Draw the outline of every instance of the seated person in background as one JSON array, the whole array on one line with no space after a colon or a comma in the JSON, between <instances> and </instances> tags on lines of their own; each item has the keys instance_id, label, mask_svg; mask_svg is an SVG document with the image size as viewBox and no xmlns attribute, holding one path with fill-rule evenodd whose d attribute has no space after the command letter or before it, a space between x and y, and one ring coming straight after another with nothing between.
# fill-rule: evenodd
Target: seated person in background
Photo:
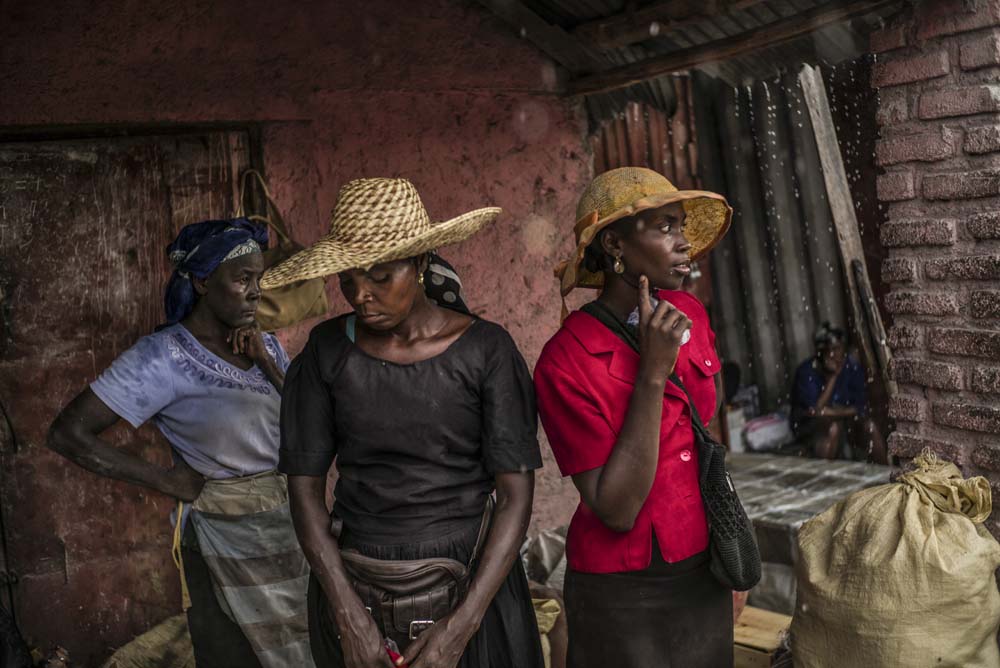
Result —
<instances>
[{"instance_id":1,"label":"seated person in background","mask_svg":"<svg viewBox=\"0 0 1000 668\"><path fill-rule=\"evenodd\" d=\"M886 463L886 446L879 429L867 414L866 385L865 371L855 358L847 354L845 332L824 322L814 337L816 352L813 358L803 362L797 369L792 394L792 427L797 437L812 447L815 456L828 459L836 459L843 444L849 441L855 449L862 448L873 462Z\"/></svg>"}]
</instances>

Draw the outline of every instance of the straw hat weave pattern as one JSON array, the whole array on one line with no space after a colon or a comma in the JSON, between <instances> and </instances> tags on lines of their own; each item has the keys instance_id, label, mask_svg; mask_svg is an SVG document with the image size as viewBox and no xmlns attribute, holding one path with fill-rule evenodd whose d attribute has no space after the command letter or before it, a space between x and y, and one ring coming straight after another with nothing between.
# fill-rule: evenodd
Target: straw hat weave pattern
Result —
<instances>
[{"instance_id":1,"label":"straw hat weave pattern","mask_svg":"<svg viewBox=\"0 0 1000 668\"><path fill-rule=\"evenodd\" d=\"M481 208L440 223L432 223L415 187L407 179L366 178L350 181L341 188L333 213L329 233L314 244L266 271L261 282L262 288L270 289L290 283L357 268L366 270L377 264L410 257L464 240L495 219L502 211L496 207Z\"/></svg>"}]
</instances>

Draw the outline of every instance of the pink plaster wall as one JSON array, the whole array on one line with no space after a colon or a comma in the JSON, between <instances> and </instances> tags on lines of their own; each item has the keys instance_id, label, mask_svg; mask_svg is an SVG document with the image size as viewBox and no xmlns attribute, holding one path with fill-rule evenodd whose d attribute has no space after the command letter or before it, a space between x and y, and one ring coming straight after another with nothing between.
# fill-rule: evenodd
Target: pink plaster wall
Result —
<instances>
[{"instance_id":1,"label":"pink plaster wall","mask_svg":"<svg viewBox=\"0 0 1000 668\"><path fill-rule=\"evenodd\" d=\"M264 164L273 192L298 240L307 244L323 234L340 185L352 178L364 176L406 176L416 184L433 219L446 218L477 206L500 205L505 212L494 227L443 253L463 274L469 303L481 314L508 327L532 367L543 344L558 326L559 300L551 268L567 251L576 198L593 171L582 107L555 94L558 72L544 56L472 0L272 3L261 0L145 3L134 1L113 3L57 2L6 5L0 23L0 128L131 125L249 123L261 125ZM532 530L567 522L577 497L570 483L561 479L543 442L546 467L539 473ZM77 640L76 655L95 658L124 637ZM61 642L62 629L30 629L40 643ZM294 352L303 344L307 326L283 334ZM133 577L142 566L123 559L120 567Z\"/></svg>"}]
</instances>

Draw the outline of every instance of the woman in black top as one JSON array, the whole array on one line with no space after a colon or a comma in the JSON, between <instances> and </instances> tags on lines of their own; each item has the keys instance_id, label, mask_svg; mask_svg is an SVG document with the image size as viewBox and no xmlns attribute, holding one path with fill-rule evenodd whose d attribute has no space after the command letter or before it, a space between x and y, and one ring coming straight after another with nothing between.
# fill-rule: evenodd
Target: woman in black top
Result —
<instances>
[{"instance_id":1,"label":"woman in black top","mask_svg":"<svg viewBox=\"0 0 1000 668\"><path fill-rule=\"evenodd\" d=\"M408 220L404 206L389 216L401 180L380 179L349 183L341 192L330 239L397 237L371 268L338 268L347 262L366 263L323 250L322 242L308 250L297 271L286 271L272 284L307 277L325 263L338 273L342 291L355 312L318 325L286 376L282 413L281 471L288 473L292 512L303 548L314 570L309 593L311 640L317 666L391 666L378 622L365 608L349 583L324 503L326 474L335 460L338 473L333 514L344 523L338 546L382 561L447 557L469 563L489 496L496 489L496 509L467 594L448 616L429 627L400 652L410 668L449 667L542 667L540 644L526 579L517 553L530 519L534 469L542 465L537 443L535 403L529 371L510 336L499 326L433 303L424 290L425 250L456 238L442 235L443 226L465 225L465 236L496 216L497 210L477 211L449 223L421 226L420 221ZM365 216L357 210L377 199L366 235L344 229ZM443 292L434 300L447 304L460 303L456 295ZM351 187L368 188L364 197L352 198ZM411 251L406 259L380 259Z\"/></svg>"}]
</instances>

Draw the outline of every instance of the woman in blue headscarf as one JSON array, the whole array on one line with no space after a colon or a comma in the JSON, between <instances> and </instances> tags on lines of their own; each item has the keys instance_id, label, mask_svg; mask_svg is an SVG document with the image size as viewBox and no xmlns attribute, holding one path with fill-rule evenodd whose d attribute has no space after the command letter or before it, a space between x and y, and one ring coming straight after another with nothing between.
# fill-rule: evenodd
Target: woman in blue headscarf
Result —
<instances>
[{"instance_id":1,"label":"woman in blue headscarf","mask_svg":"<svg viewBox=\"0 0 1000 668\"><path fill-rule=\"evenodd\" d=\"M277 474L280 394L289 359L274 335L261 333L255 322L267 229L244 218L207 221L186 226L166 250L175 268L165 293L166 323L122 354L59 414L50 431L48 446L91 472L151 488L178 499L174 533L174 556L181 570L182 591L198 667L312 666L304 604L309 571L291 526L284 475ZM123 418L135 428L152 419L171 445L175 465L169 470L121 450L101 438L102 433Z\"/></svg>"}]
</instances>

